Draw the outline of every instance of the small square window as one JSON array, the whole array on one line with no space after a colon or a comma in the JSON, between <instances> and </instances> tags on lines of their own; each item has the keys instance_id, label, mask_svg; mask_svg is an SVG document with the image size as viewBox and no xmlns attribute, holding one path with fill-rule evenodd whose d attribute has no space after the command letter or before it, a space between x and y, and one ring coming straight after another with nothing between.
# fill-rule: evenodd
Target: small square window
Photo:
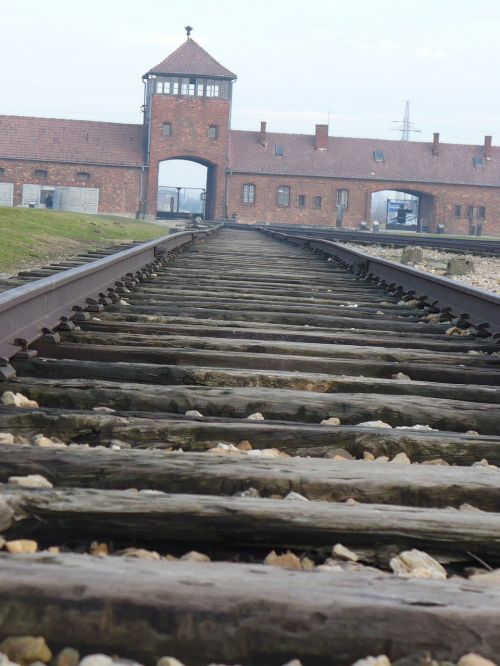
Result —
<instances>
[{"instance_id":1,"label":"small square window","mask_svg":"<svg viewBox=\"0 0 500 666\"><path fill-rule=\"evenodd\" d=\"M373 157L376 162L384 162L384 155L383 151L379 150L375 150L374 152L373 150Z\"/></svg>"},{"instance_id":2,"label":"small square window","mask_svg":"<svg viewBox=\"0 0 500 666\"><path fill-rule=\"evenodd\" d=\"M462 206L460 205L454 205L453 208L453 217L460 218L462 215Z\"/></svg>"},{"instance_id":3,"label":"small square window","mask_svg":"<svg viewBox=\"0 0 500 666\"><path fill-rule=\"evenodd\" d=\"M38 169L34 171L34 177L42 179L46 179L48 177L48 173L47 170L39 169Z\"/></svg>"},{"instance_id":4,"label":"small square window","mask_svg":"<svg viewBox=\"0 0 500 666\"><path fill-rule=\"evenodd\" d=\"M218 126L216 125L210 125L208 128L208 138L215 139L219 138L218 137Z\"/></svg>"},{"instance_id":5,"label":"small square window","mask_svg":"<svg viewBox=\"0 0 500 666\"><path fill-rule=\"evenodd\" d=\"M164 122L163 125L162 130L163 136L172 136L172 123L170 122Z\"/></svg>"},{"instance_id":6,"label":"small square window","mask_svg":"<svg viewBox=\"0 0 500 666\"><path fill-rule=\"evenodd\" d=\"M283 145L279 144L275 144L274 150L274 154L278 156L283 156L284 154L284 149Z\"/></svg>"},{"instance_id":7,"label":"small square window","mask_svg":"<svg viewBox=\"0 0 500 666\"><path fill-rule=\"evenodd\" d=\"M76 175L77 180L82 181L89 181L90 179L90 173L88 172L78 172Z\"/></svg>"},{"instance_id":8,"label":"small square window","mask_svg":"<svg viewBox=\"0 0 500 666\"><path fill-rule=\"evenodd\" d=\"M477 168L484 168L484 159L482 156L478 156L473 158L474 166Z\"/></svg>"},{"instance_id":9,"label":"small square window","mask_svg":"<svg viewBox=\"0 0 500 666\"><path fill-rule=\"evenodd\" d=\"M306 204L306 199L305 195L301 194L297 196L297 204L298 208L305 208Z\"/></svg>"}]
</instances>

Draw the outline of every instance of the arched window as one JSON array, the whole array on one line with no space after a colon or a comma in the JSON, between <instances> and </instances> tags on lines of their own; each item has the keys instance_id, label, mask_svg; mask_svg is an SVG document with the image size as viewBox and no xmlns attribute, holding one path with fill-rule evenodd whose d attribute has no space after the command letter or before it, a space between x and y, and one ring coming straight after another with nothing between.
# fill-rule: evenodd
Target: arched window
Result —
<instances>
[{"instance_id":1,"label":"arched window","mask_svg":"<svg viewBox=\"0 0 500 666\"><path fill-rule=\"evenodd\" d=\"M244 204L251 205L255 204L256 186L253 184L248 183L243 185L242 190L242 203Z\"/></svg>"},{"instance_id":2,"label":"arched window","mask_svg":"<svg viewBox=\"0 0 500 666\"><path fill-rule=\"evenodd\" d=\"M48 175L48 174L47 170L41 169L37 169L35 170L34 171L34 177L42 179L46 179Z\"/></svg>"},{"instance_id":3,"label":"arched window","mask_svg":"<svg viewBox=\"0 0 500 666\"><path fill-rule=\"evenodd\" d=\"M90 179L90 173L86 172L77 172L76 176L77 180L82 181L89 181Z\"/></svg>"}]
</instances>

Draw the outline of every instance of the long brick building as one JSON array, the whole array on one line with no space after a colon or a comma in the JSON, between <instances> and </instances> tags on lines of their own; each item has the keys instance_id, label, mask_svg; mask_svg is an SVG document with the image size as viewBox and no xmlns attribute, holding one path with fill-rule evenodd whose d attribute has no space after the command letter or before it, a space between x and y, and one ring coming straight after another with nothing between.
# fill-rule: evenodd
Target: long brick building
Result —
<instances>
[{"instance_id":1,"label":"long brick building","mask_svg":"<svg viewBox=\"0 0 500 666\"><path fill-rule=\"evenodd\" d=\"M0 115L0 205L51 206L56 209L129 215L148 218L157 214L159 165L165 160L188 159L207 167L205 216L212 219L238 217L239 221L254 223L284 223L355 227L370 219L374 193L394 190L418 199L418 228L435 232L440 224L446 232L471 233L479 228L484 233L500 236L500 148L493 147L490 135L480 145L442 144L437 133L427 142L330 137L327 125L316 125L314 133L306 135L268 132L264 121L254 132L230 129L232 90L236 77L189 37L178 49L144 75L144 123L129 124Z\"/></svg>"}]
</instances>

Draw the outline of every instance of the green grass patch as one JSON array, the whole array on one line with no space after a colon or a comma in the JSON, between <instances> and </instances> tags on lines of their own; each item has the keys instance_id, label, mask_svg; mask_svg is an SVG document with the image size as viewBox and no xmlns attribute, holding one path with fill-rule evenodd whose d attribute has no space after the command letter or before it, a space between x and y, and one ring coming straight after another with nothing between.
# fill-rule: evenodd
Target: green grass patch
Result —
<instances>
[{"instance_id":1,"label":"green grass patch","mask_svg":"<svg viewBox=\"0 0 500 666\"><path fill-rule=\"evenodd\" d=\"M98 248L107 245L129 241L148 240L168 234L168 229L160 226L126 218L102 215L89 215L77 213L6 207L0 209L0 273L14 272L23 268L42 264L60 257L74 255L85 249Z\"/></svg>"}]
</instances>

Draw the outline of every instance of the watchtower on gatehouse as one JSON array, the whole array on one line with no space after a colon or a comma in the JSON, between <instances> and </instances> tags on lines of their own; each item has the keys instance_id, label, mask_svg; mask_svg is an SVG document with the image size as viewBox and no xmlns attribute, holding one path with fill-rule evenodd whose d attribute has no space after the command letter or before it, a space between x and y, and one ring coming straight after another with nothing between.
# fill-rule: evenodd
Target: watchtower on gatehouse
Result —
<instances>
[{"instance_id":1,"label":"watchtower on gatehouse","mask_svg":"<svg viewBox=\"0 0 500 666\"><path fill-rule=\"evenodd\" d=\"M225 178L227 166L231 108L232 86L237 76L224 67L190 37L192 27L186 26L187 40L164 60L142 76L145 86L144 115L146 163L150 166L143 213L156 216L159 166L164 160L181 159L192 161L207 167L205 218L212 219L226 216Z\"/></svg>"}]
</instances>

